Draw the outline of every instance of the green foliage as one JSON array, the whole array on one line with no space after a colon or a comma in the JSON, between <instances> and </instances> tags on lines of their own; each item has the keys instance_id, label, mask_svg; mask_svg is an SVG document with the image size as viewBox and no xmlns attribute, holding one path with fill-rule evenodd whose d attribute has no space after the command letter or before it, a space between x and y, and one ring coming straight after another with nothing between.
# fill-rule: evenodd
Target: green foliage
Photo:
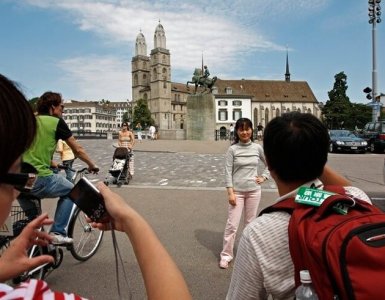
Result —
<instances>
[{"instance_id":1,"label":"green foliage","mask_svg":"<svg viewBox=\"0 0 385 300\"><path fill-rule=\"evenodd\" d=\"M122 117L122 123L125 122L129 122L129 116L128 112L125 112Z\"/></svg>"},{"instance_id":2,"label":"green foliage","mask_svg":"<svg viewBox=\"0 0 385 300\"><path fill-rule=\"evenodd\" d=\"M35 97L29 100L29 104L30 104L34 112L38 111L37 110L37 102L39 99L39 97Z\"/></svg>"},{"instance_id":3,"label":"green foliage","mask_svg":"<svg viewBox=\"0 0 385 300\"><path fill-rule=\"evenodd\" d=\"M134 106L133 121L133 127L135 127L137 123L141 123L142 129L155 124L154 120L151 118L151 114L147 104L147 100L141 99L139 99L136 103L135 108Z\"/></svg>"},{"instance_id":4,"label":"green foliage","mask_svg":"<svg viewBox=\"0 0 385 300\"><path fill-rule=\"evenodd\" d=\"M335 82L332 90L328 92L329 99L324 106L322 110L322 114L326 124L329 129L338 129L342 128L349 129L355 129L356 126L362 128L365 124L367 122L371 120L371 108L363 104L352 104L346 94L348 88L347 83L347 77L343 71L334 76Z\"/></svg>"}]
</instances>

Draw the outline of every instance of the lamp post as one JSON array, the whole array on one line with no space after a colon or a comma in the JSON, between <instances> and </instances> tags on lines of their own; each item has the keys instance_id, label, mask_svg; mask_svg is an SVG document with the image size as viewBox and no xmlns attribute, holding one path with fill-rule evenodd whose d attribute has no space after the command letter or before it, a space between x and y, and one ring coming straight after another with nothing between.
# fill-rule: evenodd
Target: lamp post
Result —
<instances>
[{"instance_id":1,"label":"lamp post","mask_svg":"<svg viewBox=\"0 0 385 300\"><path fill-rule=\"evenodd\" d=\"M377 68L376 45L377 42L376 37L376 25L381 22L381 5L380 7L381 0L368 0L368 8L369 24L372 24L372 95L373 107L372 120L374 121L378 118L379 110L379 106L375 105L377 94Z\"/></svg>"}]
</instances>

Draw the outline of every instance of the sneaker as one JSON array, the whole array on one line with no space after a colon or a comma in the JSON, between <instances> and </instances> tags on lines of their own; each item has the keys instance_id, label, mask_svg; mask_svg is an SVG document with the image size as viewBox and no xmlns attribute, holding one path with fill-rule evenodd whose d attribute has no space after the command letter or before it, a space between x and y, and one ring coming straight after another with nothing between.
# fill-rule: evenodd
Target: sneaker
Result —
<instances>
[{"instance_id":1,"label":"sneaker","mask_svg":"<svg viewBox=\"0 0 385 300\"><path fill-rule=\"evenodd\" d=\"M66 245L71 244L73 243L73 239L54 232L51 232L50 235L53 238L51 242L54 245Z\"/></svg>"},{"instance_id":2,"label":"sneaker","mask_svg":"<svg viewBox=\"0 0 385 300\"><path fill-rule=\"evenodd\" d=\"M227 269L229 265L229 262L226 260L222 259L219 263L219 267L222 269Z\"/></svg>"}]
</instances>

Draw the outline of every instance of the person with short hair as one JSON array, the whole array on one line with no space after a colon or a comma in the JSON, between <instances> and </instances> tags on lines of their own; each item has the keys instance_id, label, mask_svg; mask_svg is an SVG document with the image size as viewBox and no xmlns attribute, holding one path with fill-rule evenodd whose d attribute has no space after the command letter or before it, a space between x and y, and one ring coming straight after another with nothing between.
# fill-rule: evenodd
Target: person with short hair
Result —
<instances>
[{"instance_id":1,"label":"person with short hair","mask_svg":"<svg viewBox=\"0 0 385 300\"><path fill-rule=\"evenodd\" d=\"M350 186L350 182L326 166L329 144L329 137L327 128L313 115L307 113L291 112L275 118L268 123L264 131L263 146L267 163L271 176L275 181L278 189L279 197L276 201L280 201L296 195L298 188L302 186L322 189L324 185L337 185L344 186L346 194L370 202L369 197L360 189ZM270 294L275 299L293 299L295 290L294 268L289 249L288 227L290 216L286 211L275 211L258 217L244 229L238 248L230 285L226 299L267 299Z\"/></svg>"},{"instance_id":2,"label":"person with short hair","mask_svg":"<svg viewBox=\"0 0 385 300\"><path fill-rule=\"evenodd\" d=\"M54 219L54 223L50 230L54 244L59 245L71 244L73 241L67 234L67 228L73 204L68 195L74 184L55 172L50 168L56 164L51 161L56 148L58 140L63 140L69 146L76 157L88 164L89 171L96 172L100 169L97 166L89 157L82 146L76 141L66 123L62 118L64 107L62 96L58 93L49 91L44 93L37 102L37 113L36 117L37 125L37 133L34 141L29 148L23 155L23 161L33 166L38 171L38 177L34 187L31 191L31 194L39 198L54 198L59 197ZM23 209L27 211L34 205L27 199L20 198L19 202Z\"/></svg>"},{"instance_id":3,"label":"person with short hair","mask_svg":"<svg viewBox=\"0 0 385 300\"><path fill-rule=\"evenodd\" d=\"M112 226L115 230L124 232L131 242L143 277L148 299L192 299L189 291L181 273L172 259L165 249L148 223L118 195L113 192L102 183L98 183L98 188L103 196L108 214L107 223L91 223L92 226L104 230L110 230ZM0 138L2 142L0 146L0 226L4 224L10 213L13 201L19 194L19 190L28 185L36 184L36 178L21 172L21 154L27 150L34 141L37 128L36 124L40 120L35 118L31 107L26 99L13 82L0 74ZM46 282L33 279L14 287L2 283L43 264L53 263L53 256L44 254L32 258L28 256L28 249L34 245L48 245L54 238L47 233L38 229L43 226L52 224L53 220L49 219L47 214L43 213L28 224L1 255L0 262L0 299L69 299L78 300L85 299L75 295L51 290Z\"/></svg>"}]
</instances>

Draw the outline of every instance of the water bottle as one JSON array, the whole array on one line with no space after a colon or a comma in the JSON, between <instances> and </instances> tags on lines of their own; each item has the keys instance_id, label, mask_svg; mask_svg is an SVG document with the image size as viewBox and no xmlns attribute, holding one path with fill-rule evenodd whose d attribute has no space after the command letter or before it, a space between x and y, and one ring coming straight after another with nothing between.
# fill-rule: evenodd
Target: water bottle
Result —
<instances>
[{"instance_id":1,"label":"water bottle","mask_svg":"<svg viewBox=\"0 0 385 300\"><path fill-rule=\"evenodd\" d=\"M308 270L302 270L301 272L300 270L300 275L301 285L296 289L295 294L296 300L318 300L318 297L312 285L310 274Z\"/></svg>"}]
</instances>

